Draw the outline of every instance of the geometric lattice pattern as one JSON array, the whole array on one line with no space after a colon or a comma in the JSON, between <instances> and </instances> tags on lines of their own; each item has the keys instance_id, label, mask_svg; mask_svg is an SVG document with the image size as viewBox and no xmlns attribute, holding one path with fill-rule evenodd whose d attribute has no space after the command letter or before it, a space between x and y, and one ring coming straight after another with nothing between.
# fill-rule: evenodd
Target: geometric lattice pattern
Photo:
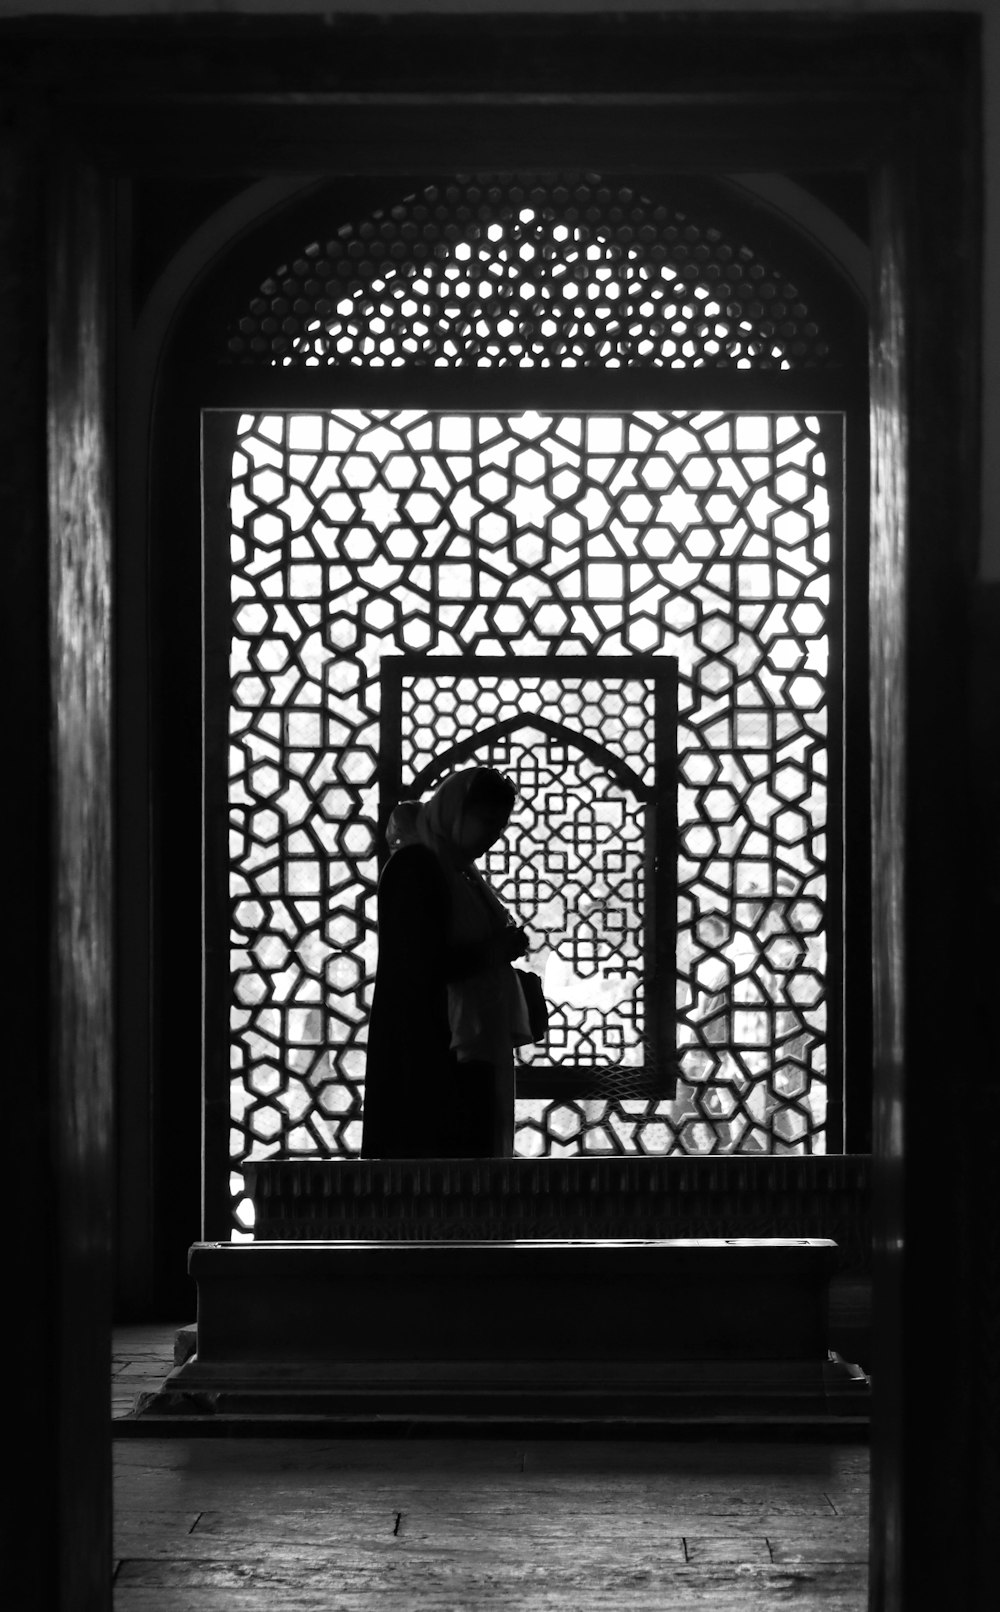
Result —
<instances>
[{"instance_id":1,"label":"geometric lattice pattern","mask_svg":"<svg viewBox=\"0 0 1000 1612\"><path fill-rule=\"evenodd\" d=\"M644 1018L646 858L651 828L644 801L654 781L654 705L652 688L637 679L562 678L555 665L550 677L505 675L425 676L404 680L401 729L403 793L430 766L439 777L452 770L451 750L478 733L485 737L460 764L494 765L513 780L520 794L507 832L484 859L484 869L506 905L516 912L532 939L530 967L542 973L551 1015L546 1045L522 1048L522 1063L605 1070L644 1067L655 1054L648 1048ZM539 1126L523 1114L521 1144L542 1151ZM489 730L516 722L520 726L493 739ZM585 753L575 741L580 735L598 749Z\"/></svg>"},{"instance_id":2,"label":"geometric lattice pattern","mask_svg":"<svg viewBox=\"0 0 1000 1612\"><path fill-rule=\"evenodd\" d=\"M404 677L402 692L402 782L408 788L440 757L444 748L462 743L484 727L508 724L521 718L541 717L598 744L635 775L636 784L651 786L654 781L653 695L650 685L639 676L625 679L615 676L585 677L554 665L549 676L514 675L513 671L488 673L479 666L473 673ZM525 782L529 788L530 764L526 763Z\"/></svg>"},{"instance_id":3,"label":"geometric lattice pattern","mask_svg":"<svg viewBox=\"0 0 1000 1612\"><path fill-rule=\"evenodd\" d=\"M553 656L562 671L572 655L664 654L678 659L679 833L676 990L681 1077L674 1101L518 1103L518 1152L822 1152L825 1119L828 683L830 577L839 555L828 495L840 476L840 418L807 414L654 412L538 415L362 410L234 415L230 548L232 571L231 673L232 1113L233 1193L240 1198L242 1160L275 1152L345 1156L359 1151L366 1023L375 958L375 848L381 659L393 654ZM622 742L638 767L644 740L629 740L610 692L592 719L609 749ZM408 764L429 753L415 711Z\"/></svg>"},{"instance_id":4,"label":"geometric lattice pattern","mask_svg":"<svg viewBox=\"0 0 1000 1612\"><path fill-rule=\"evenodd\" d=\"M507 178L467 176L433 186L307 247L266 281L228 335L227 354L237 362L297 365L499 367L636 367L788 369L831 365L831 344L796 284L741 237L689 209L655 203L630 186L608 185L595 176L518 183Z\"/></svg>"}]
</instances>

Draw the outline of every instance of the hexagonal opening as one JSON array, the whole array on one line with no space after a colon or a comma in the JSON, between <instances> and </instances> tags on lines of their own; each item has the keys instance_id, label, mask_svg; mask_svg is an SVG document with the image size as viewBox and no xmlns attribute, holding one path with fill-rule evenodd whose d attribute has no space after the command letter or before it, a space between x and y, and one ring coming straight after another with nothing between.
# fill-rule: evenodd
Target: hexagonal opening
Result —
<instances>
[{"instance_id":1,"label":"hexagonal opening","mask_svg":"<svg viewBox=\"0 0 1000 1612\"><path fill-rule=\"evenodd\" d=\"M809 600L795 605L789 613L789 620L795 631L807 638L814 637L821 633L825 625L825 615L818 605Z\"/></svg>"},{"instance_id":2,"label":"hexagonal opening","mask_svg":"<svg viewBox=\"0 0 1000 1612\"><path fill-rule=\"evenodd\" d=\"M287 663L290 653L290 646L281 639L270 639L262 642L255 646L251 653L254 663L263 671L271 673L280 671Z\"/></svg>"},{"instance_id":3,"label":"hexagonal opening","mask_svg":"<svg viewBox=\"0 0 1000 1612\"><path fill-rule=\"evenodd\" d=\"M285 534L285 525L281 518L273 513L263 513L253 518L250 525L254 541L262 547L270 548L280 544Z\"/></svg>"},{"instance_id":4,"label":"hexagonal opening","mask_svg":"<svg viewBox=\"0 0 1000 1612\"><path fill-rule=\"evenodd\" d=\"M262 969L273 972L283 968L289 957L289 948L284 936L273 932L267 932L258 939L252 948L252 954Z\"/></svg>"},{"instance_id":5,"label":"hexagonal opening","mask_svg":"<svg viewBox=\"0 0 1000 1612\"><path fill-rule=\"evenodd\" d=\"M733 668L727 662L708 658L697 667L696 677L697 685L711 695L718 696L727 691L732 685L734 678Z\"/></svg>"},{"instance_id":6,"label":"hexagonal opening","mask_svg":"<svg viewBox=\"0 0 1000 1612\"><path fill-rule=\"evenodd\" d=\"M253 813L251 821L251 830L254 837L262 842L267 843L277 838L281 828L281 819L277 813L269 809L264 809Z\"/></svg>"},{"instance_id":7,"label":"hexagonal opening","mask_svg":"<svg viewBox=\"0 0 1000 1612\"><path fill-rule=\"evenodd\" d=\"M552 1110L549 1117L549 1130L561 1140L566 1141L579 1135L583 1127L583 1119L577 1110L568 1106L560 1106Z\"/></svg>"},{"instance_id":8,"label":"hexagonal opening","mask_svg":"<svg viewBox=\"0 0 1000 1612\"><path fill-rule=\"evenodd\" d=\"M342 1084L329 1082L324 1085L318 1095L318 1106L323 1112L331 1116L341 1116L352 1108L357 1100L356 1093Z\"/></svg>"},{"instance_id":9,"label":"hexagonal opening","mask_svg":"<svg viewBox=\"0 0 1000 1612\"><path fill-rule=\"evenodd\" d=\"M798 844L805 840L809 834L810 824L804 813L794 810L783 810L773 819L772 828L777 839L787 845Z\"/></svg>"},{"instance_id":10,"label":"hexagonal opening","mask_svg":"<svg viewBox=\"0 0 1000 1612\"><path fill-rule=\"evenodd\" d=\"M805 1007L813 1006L821 1000L825 991L825 983L819 975L812 971L804 971L789 980L787 986L788 996L799 1005Z\"/></svg>"},{"instance_id":11,"label":"hexagonal opening","mask_svg":"<svg viewBox=\"0 0 1000 1612\"><path fill-rule=\"evenodd\" d=\"M419 466L412 456L404 453L394 453L389 458L385 468L385 478L390 487L398 490L410 487L417 480L419 473Z\"/></svg>"},{"instance_id":12,"label":"hexagonal opening","mask_svg":"<svg viewBox=\"0 0 1000 1612\"><path fill-rule=\"evenodd\" d=\"M810 534L811 528L810 523L806 516L797 510L785 510L775 516L772 523L774 534L778 542L788 547L793 547L803 543Z\"/></svg>"},{"instance_id":13,"label":"hexagonal opening","mask_svg":"<svg viewBox=\"0 0 1000 1612\"><path fill-rule=\"evenodd\" d=\"M671 485L676 478L677 472L672 463L665 457L651 457L646 462L639 471L640 480L649 488L654 491L662 491Z\"/></svg>"},{"instance_id":14,"label":"hexagonal opening","mask_svg":"<svg viewBox=\"0 0 1000 1612\"><path fill-rule=\"evenodd\" d=\"M282 1089L285 1077L281 1071L271 1063L260 1063L251 1069L247 1082L248 1088L258 1096L269 1096L278 1092Z\"/></svg>"},{"instance_id":15,"label":"hexagonal opening","mask_svg":"<svg viewBox=\"0 0 1000 1612\"><path fill-rule=\"evenodd\" d=\"M788 915L789 923L804 934L815 933L823 926L823 909L816 901L809 899L795 901L789 908Z\"/></svg>"},{"instance_id":16,"label":"hexagonal opening","mask_svg":"<svg viewBox=\"0 0 1000 1612\"><path fill-rule=\"evenodd\" d=\"M708 652L720 653L730 648L736 640L736 627L732 619L717 613L705 617L698 625L695 636L700 646Z\"/></svg>"},{"instance_id":17,"label":"hexagonal opening","mask_svg":"<svg viewBox=\"0 0 1000 1612\"><path fill-rule=\"evenodd\" d=\"M806 496L809 486L808 479L798 470L789 468L781 470L775 479L774 488L776 495L788 504L800 503Z\"/></svg>"},{"instance_id":18,"label":"hexagonal opening","mask_svg":"<svg viewBox=\"0 0 1000 1612\"><path fill-rule=\"evenodd\" d=\"M514 457L514 466L518 480L530 485L540 482L545 475L548 467L548 462L545 456L535 449L529 448L519 451Z\"/></svg>"},{"instance_id":19,"label":"hexagonal opening","mask_svg":"<svg viewBox=\"0 0 1000 1612\"><path fill-rule=\"evenodd\" d=\"M341 467L341 477L348 486L358 489L370 487L376 478L378 471L375 461L368 454L352 453L344 458Z\"/></svg>"},{"instance_id":20,"label":"hexagonal opening","mask_svg":"<svg viewBox=\"0 0 1000 1612\"><path fill-rule=\"evenodd\" d=\"M803 799L808 791L808 782L805 774L801 768L789 764L779 768L774 775L772 782L773 792L788 802L794 802Z\"/></svg>"},{"instance_id":21,"label":"hexagonal opening","mask_svg":"<svg viewBox=\"0 0 1000 1612\"><path fill-rule=\"evenodd\" d=\"M263 1106L252 1112L249 1116L249 1128L252 1134L265 1141L271 1141L279 1135L283 1127L283 1117L275 1108L268 1106Z\"/></svg>"},{"instance_id":22,"label":"hexagonal opening","mask_svg":"<svg viewBox=\"0 0 1000 1612\"><path fill-rule=\"evenodd\" d=\"M262 504L271 504L282 498L285 491L285 480L274 468L268 468L256 473L252 478L250 485L253 497Z\"/></svg>"},{"instance_id":23,"label":"hexagonal opening","mask_svg":"<svg viewBox=\"0 0 1000 1612\"><path fill-rule=\"evenodd\" d=\"M262 633L269 623L270 613L264 606L256 603L243 606L236 612L236 623L242 633L252 636Z\"/></svg>"},{"instance_id":24,"label":"hexagonal opening","mask_svg":"<svg viewBox=\"0 0 1000 1612\"><path fill-rule=\"evenodd\" d=\"M257 765L251 768L249 776L249 785L251 792L262 798L267 798L276 794L281 786L281 776L276 767L266 763Z\"/></svg>"},{"instance_id":25,"label":"hexagonal opening","mask_svg":"<svg viewBox=\"0 0 1000 1612\"><path fill-rule=\"evenodd\" d=\"M805 1095L809 1088L810 1081L808 1071L796 1062L790 1061L783 1061L775 1065L772 1077L772 1083L775 1093L781 1097L799 1097Z\"/></svg>"},{"instance_id":26,"label":"hexagonal opening","mask_svg":"<svg viewBox=\"0 0 1000 1612\"><path fill-rule=\"evenodd\" d=\"M800 940L787 935L776 935L768 942L764 949L764 956L770 968L775 972L787 972L797 967L805 954L805 949Z\"/></svg>"},{"instance_id":27,"label":"hexagonal opening","mask_svg":"<svg viewBox=\"0 0 1000 1612\"><path fill-rule=\"evenodd\" d=\"M714 781L719 775L721 768L717 756L704 752L690 752L681 759L679 767L680 774L686 782L693 786L705 785Z\"/></svg>"},{"instance_id":28,"label":"hexagonal opening","mask_svg":"<svg viewBox=\"0 0 1000 1612\"><path fill-rule=\"evenodd\" d=\"M716 823L731 823L741 814L742 804L736 792L728 784L710 789L702 795L702 807L706 814Z\"/></svg>"},{"instance_id":29,"label":"hexagonal opening","mask_svg":"<svg viewBox=\"0 0 1000 1612\"><path fill-rule=\"evenodd\" d=\"M695 858L702 858L712 855L718 850L719 844L718 832L713 826L699 823L685 829L681 835L681 842L687 854Z\"/></svg>"},{"instance_id":30,"label":"hexagonal opening","mask_svg":"<svg viewBox=\"0 0 1000 1612\"><path fill-rule=\"evenodd\" d=\"M789 685L789 695L793 703L801 709L809 710L815 709L822 703L824 694L823 685L817 677L807 674L803 674L792 679Z\"/></svg>"}]
</instances>

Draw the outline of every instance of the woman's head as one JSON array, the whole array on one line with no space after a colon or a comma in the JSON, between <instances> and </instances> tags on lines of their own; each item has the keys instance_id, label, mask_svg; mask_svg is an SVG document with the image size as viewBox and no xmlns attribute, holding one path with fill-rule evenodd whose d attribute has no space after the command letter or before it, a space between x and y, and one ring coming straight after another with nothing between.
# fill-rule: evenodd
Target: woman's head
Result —
<instances>
[{"instance_id":1,"label":"woman's head","mask_svg":"<svg viewBox=\"0 0 1000 1612\"><path fill-rule=\"evenodd\" d=\"M486 767L471 768L471 778L465 798L464 811L484 810L496 813L503 812L506 820L510 817L516 798L516 790L511 781L497 769Z\"/></svg>"},{"instance_id":2,"label":"woman's head","mask_svg":"<svg viewBox=\"0 0 1000 1612\"><path fill-rule=\"evenodd\" d=\"M484 853L500 837L507 825L516 797L515 789L508 779L493 768L476 767L453 774L440 785L423 809L425 820L435 838L448 843L460 862L469 863Z\"/></svg>"},{"instance_id":3,"label":"woman's head","mask_svg":"<svg viewBox=\"0 0 1000 1612\"><path fill-rule=\"evenodd\" d=\"M491 847L502 834L507 826L516 797L515 788L506 777L493 768L478 768L475 773L466 795L455 838L455 844L473 860Z\"/></svg>"}]
</instances>

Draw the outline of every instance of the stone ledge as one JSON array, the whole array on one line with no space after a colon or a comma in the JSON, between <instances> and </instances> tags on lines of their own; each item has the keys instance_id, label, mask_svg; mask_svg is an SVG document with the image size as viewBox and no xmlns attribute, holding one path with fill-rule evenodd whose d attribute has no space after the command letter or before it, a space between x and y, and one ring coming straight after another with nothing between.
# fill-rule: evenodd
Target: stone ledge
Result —
<instances>
[{"instance_id":1,"label":"stone ledge","mask_svg":"<svg viewBox=\"0 0 1000 1612\"><path fill-rule=\"evenodd\" d=\"M325 1239L351 1241L471 1241L567 1238L801 1237L834 1239L841 1268L868 1269L871 1249L870 1164L869 1155L741 1156L470 1160L261 1160L245 1167L255 1211L257 1241Z\"/></svg>"}]
</instances>

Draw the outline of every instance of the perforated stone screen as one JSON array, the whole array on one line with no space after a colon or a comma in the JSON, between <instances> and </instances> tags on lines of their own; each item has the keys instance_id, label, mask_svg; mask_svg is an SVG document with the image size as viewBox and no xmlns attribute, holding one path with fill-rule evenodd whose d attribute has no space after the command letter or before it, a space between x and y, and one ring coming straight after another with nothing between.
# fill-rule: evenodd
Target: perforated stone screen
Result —
<instances>
[{"instance_id":1,"label":"perforated stone screen","mask_svg":"<svg viewBox=\"0 0 1000 1612\"><path fill-rule=\"evenodd\" d=\"M360 1148L366 1022L376 951L374 895L382 669L387 655L543 657L564 671L573 656L663 656L677 659L678 827L675 1006L681 1077L674 1099L519 1101L516 1146L521 1153L824 1151L828 1030L829 762L840 701L830 587L840 561L841 425L834 414L688 412L520 414L359 410L206 415L206 450L232 458L230 509L205 539L231 556L231 613L206 629L227 641L230 664L231 1126L234 1200L241 1225L249 1224L239 1165L277 1151L344 1158ZM611 688L573 719L648 774L641 723L629 730ZM422 722L415 686L406 719L405 764L413 776L431 757L444 709ZM623 946L637 917L627 866L637 851L621 816ZM621 1037L591 1041L593 1058L634 1057L625 1019ZM560 714L537 681L522 699ZM562 988L584 990L575 964Z\"/></svg>"},{"instance_id":2,"label":"perforated stone screen","mask_svg":"<svg viewBox=\"0 0 1000 1612\"><path fill-rule=\"evenodd\" d=\"M591 175L518 181L510 176L466 176L432 185L302 248L302 252L266 278L227 336L227 355L236 362L321 367L634 367L776 369L828 367L837 361L830 333L794 277L728 220L720 224L703 194L699 204L655 201L636 187Z\"/></svg>"}]
</instances>

